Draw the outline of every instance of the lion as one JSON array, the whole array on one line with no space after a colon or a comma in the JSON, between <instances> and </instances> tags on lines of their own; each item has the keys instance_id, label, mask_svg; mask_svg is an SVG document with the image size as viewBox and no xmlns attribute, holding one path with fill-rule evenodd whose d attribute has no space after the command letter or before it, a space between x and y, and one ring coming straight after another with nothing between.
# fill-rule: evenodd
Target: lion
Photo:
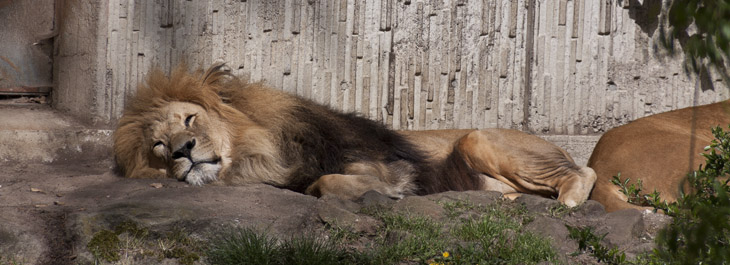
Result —
<instances>
[{"instance_id":1,"label":"lion","mask_svg":"<svg viewBox=\"0 0 730 265\"><path fill-rule=\"evenodd\" d=\"M577 166L567 152L539 137L508 129L408 131L393 131L379 123L351 113L343 113L301 97L270 88L260 83L250 83L231 74L222 63L205 70L189 71L183 66L177 67L168 77L159 70L152 70L144 83L139 85L136 95L129 99L113 136L115 159L124 176L132 178L159 178L170 177L197 186L209 183L216 185L236 185L263 183L315 196L334 196L345 199L355 199L371 189L395 199L413 195L422 195L446 191L483 190L501 191L510 199L526 193L557 197L560 202L571 207L585 202L597 177L591 168Z\"/></svg>"},{"instance_id":2,"label":"lion","mask_svg":"<svg viewBox=\"0 0 730 265\"><path fill-rule=\"evenodd\" d=\"M607 131L599 140L588 162L588 166L594 169L598 177L590 198L601 203L609 212L627 208L643 208L627 202L627 196L622 193L617 186L611 183L611 179L619 174L622 180L629 177L634 184L637 179L641 179L644 190L648 192L659 191L663 200L676 201L681 191L688 188L685 181L688 173L696 169L705 161L701 154L714 138L710 129L715 126L727 126L730 122L730 100L717 103L681 109L645 117Z\"/></svg>"}]
</instances>

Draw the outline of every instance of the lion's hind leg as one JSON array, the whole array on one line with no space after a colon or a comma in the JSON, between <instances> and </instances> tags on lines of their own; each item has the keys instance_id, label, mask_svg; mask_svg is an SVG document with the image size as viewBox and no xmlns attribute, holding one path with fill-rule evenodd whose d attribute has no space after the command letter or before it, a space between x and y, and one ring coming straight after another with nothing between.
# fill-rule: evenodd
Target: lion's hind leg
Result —
<instances>
[{"instance_id":1,"label":"lion's hind leg","mask_svg":"<svg viewBox=\"0 0 730 265\"><path fill-rule=\"evenodd\" d=\"M395 199L400 199L404 196L402 191L400 191L394 186L382 181L377 176L367 175L328 174L321 177L306 189L305 193L309 195L319 197L327 195L333 195L339 198L353 200L358 198L367 191L374 190L380 193Z\"/></svg>"},{"instance_id":2,"label":"lion's hind leg","mask_svg":"<svg viewBox=\"0 0 730 265\"><path fill-rule=\"evenodd\" d=\"M558 200L571 208L582 203L587 199L596 180L596 173L590 168L577 166L565 151L554 145L535 136L512 130L484 130L470 133L458 140L455 149L463 156L466 163L470 168L482 174L482 179L485 185L482 189L500 191L510 197L518 193L538 194L548 196L558 195ZM497 185L499 181L504 185Z\"/></svg>"}]
</instances>

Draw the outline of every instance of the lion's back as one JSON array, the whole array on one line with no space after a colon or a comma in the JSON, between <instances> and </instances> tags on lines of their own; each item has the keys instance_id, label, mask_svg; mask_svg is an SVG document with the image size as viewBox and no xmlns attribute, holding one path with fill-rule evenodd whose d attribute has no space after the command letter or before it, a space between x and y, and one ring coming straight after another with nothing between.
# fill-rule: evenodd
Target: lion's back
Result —
<instances>
[{"instance_id":1,"label":"lion's back","mask_svg":"<svg viewBox=\"0 0 730 265\"><path fill-rule=\"evenodd\" d=\"M645 188L659 191L665 199L672 200L676 199L682 181L688 172L696 169L705 160L699 155L712 139L710 128L717 125L724 126L730 123L729 102L721 102L713 104L691 108L686 108L641 118L622 126L611 129L602 136L596 145L588 163L589 167L593 168L598 176L598 180L591 198L603 203L606 197L615 197L613 192L616 188L609 181L620 173L622 179L631 178L633 182L640 178Z\"/></svg>"}]
</instances>

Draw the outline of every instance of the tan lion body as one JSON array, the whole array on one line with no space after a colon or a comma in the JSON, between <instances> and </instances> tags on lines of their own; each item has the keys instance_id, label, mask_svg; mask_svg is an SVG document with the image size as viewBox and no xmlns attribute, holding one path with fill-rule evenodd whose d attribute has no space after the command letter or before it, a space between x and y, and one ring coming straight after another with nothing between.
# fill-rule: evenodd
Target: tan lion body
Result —
<instances>
[{"instance_id":1,"label":"tan lion body","mask_svg":"<svg viewBox=\"0 0 730 265\"><path fill-rule=\"evenodd\" d=\"M181 67L168 77L158 71L151 72L145 85L140 86L137 96L129 102L114 137L117 163L127 177L172 177L197 185L212 183L231 185L254 183L265 183L317 196L331 195L352 200L371 189L395 198L452 190L496 190L511 196L521 193L530 193L556 197L568 206L575 206L586 200L595 180L595 173L589 168L577 166L564 150L535 136L508 129L417 131L394 132L375 122L351 114L341 113L301 98L257 84L248 84L214 67L206 72L189 73Z\"/></svg>"},{"instance_id":2,"label":"tan lion body","mask_svg":"<svg viewBox=\"0 0 730 265\"><path fill-rule=\"evenodd\" d=\"M620 192L618 187L611 183L611 179L620 172L622 179L630 178L633 184L640 178L643 183L643 190L649 194L655 189L661 193L661 197L669 201L676 201L688 172L697 170L700 164L704 163L704 159L701 155L704 147L709 145L713 138L710 129L715 126L727 126L730 122L730 102L726 101L708 105L686 108L641 118L622 126L610 130L603 135L597 144L587 165L594 169L598 177L590 198L603 204L608 211L640 207L627 203L627 197Z\"/></svg>"}]
</instances>

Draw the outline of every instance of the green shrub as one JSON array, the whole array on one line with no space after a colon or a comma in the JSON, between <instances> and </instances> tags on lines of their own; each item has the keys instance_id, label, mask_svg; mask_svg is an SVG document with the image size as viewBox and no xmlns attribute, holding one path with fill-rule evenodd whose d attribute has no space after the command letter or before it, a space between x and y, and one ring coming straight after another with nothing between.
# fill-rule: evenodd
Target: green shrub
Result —
<instances>
[{"instance_id":1,"label":"green shrub","mask_svg":"<svg viewBox=\"0 0 730 265\"><path fill-rule=\"evenodd\" d=\"M587 251L600 262L614 265L627 264L625 253L624 253L617 248L608 248L601 243L606 234L599 236L594 234L592 227L577 228L565 225L569 231L569 238L576 240L579 246L579 251ZM579 254L578 252L573 254Z\"/></svg>"},{"instance_id":2,"label":"green shrub","mask_svg":"<svg viewBox=\"0 0 730 265\"><path fill-rule=\"evenodd\" d=\"M677 202L663 204L663 210L674 217L673 222L665 229L660 231L657 241L656 257L669 264L727 264L730 259L730 189L727 178L730 173L730 133L724 131L719 127L714 127L712 132L716 139L705 150L706 165L700 166L699 170L689 175L688 181L692 189L687 193L681 195Z\"/></svg>"}]
</instances>

